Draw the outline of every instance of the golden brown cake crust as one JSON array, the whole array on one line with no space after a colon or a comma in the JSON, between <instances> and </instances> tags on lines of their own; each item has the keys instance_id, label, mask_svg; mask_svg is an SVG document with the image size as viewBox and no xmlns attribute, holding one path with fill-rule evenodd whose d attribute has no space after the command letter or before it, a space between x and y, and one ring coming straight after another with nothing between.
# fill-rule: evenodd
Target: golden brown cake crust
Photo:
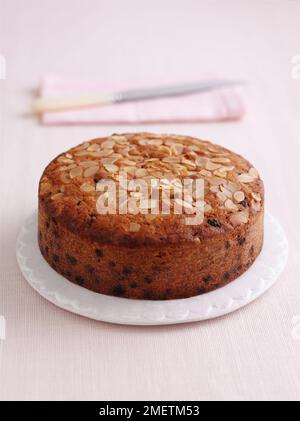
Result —
<instances>
[{"instance_id":1,"label":"golden brown cake crust","mask_svg":"<svg viewBox=\"0 0 300 421\"><path fill-rule=\"evenodd\" d=\"M159 135L148 133L112 135L108 138L96 139L72 149L54 159L46 169L41 179L39 194L39 239L41 251L50 265L69 280L97 292L124 297L144 299L161 299L184 298L213 290L235 279L251 265L260 252L263 242L264 191L262 182L253 166L242 157L212 143L185 136ZM175 174L178 178L191 177L203 177L205 181L205 217L202 224L193 226L182 223L185 215L159 215L155 217L144 215L99 215L96 211L96 183L103 178L115 178L120 167L128 172L128 178L158 177Z\"/></svg>"}]
</instances>

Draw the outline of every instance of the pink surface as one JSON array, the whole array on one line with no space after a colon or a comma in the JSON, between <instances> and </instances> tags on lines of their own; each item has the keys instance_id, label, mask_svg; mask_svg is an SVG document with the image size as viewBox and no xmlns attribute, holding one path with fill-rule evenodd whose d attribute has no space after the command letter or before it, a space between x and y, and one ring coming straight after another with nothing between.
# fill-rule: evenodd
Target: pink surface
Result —
<instances>
[{"instance_id":1,"label":"pink surface","mask_svg":"<svg viewBox=\"0 0 300 421\"><path fill-rule=\"evenodd\" d=\"M186 96L134 102L102 107L42 114L42 123L47 124L89 124L130 123L128 124L167 122L193 122L239 120L244 114L244 106L240 96L233 88L227 88ZM165 85L184 83L188 80L179 81L161 80L136 83L129 82L115 83L102 81L72 80L48 76L43 78L41 86L41 96L50 97L56 97L89 93L94 94L106 94L123 90Z\"/></svg>"},{"instance_id":2,"label":"pink surface","mask_svg":"<svg viewBox=\"0 0 300 421\"><path fill-rule=\"evenodd\" d=\"M115 399L222 400L299 399L300 383L299 371L300 363L300 198L299 191L300 169L300 80L292 78L291 58L299 54L300 1L224 0L126 0L26 0L0 0L0 51L7 59L7 81L0 80L0 314L6 319L6 340L0 339L0 399L70 400L87 399L96 400ZM143 126L143 130L190 135L212 140L245 156L259 169L265 182L268 209L283 225L290 243L290 256L288 266L276 284L265 296L238 312L213 321L179 326L144 328L116 326L88 320L59 309L44 300L27 285L16 264L15 245L17 235L26 218L36 209L38 181L44 168L56 155L85 140L117 132L140 130L138 125L43 126L27 115L32 99L41 77L45 72L80 79L126 80L171 77L178 80L195 80L199 74L215 72L225 77L249 81L243 92L248 112L242 121L224 123L150 124Z\"/></svg>"}]
</instances>

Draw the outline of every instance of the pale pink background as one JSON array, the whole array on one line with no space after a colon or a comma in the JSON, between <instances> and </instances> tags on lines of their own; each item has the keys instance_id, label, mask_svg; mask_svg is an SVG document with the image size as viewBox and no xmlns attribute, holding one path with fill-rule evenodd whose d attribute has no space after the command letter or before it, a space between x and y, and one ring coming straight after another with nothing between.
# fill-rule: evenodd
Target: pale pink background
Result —
<instances>
[{"instance_id":1,"label":"pale pink background","mask_svg":"<svg viewBox=\"0 0 300 421\"><path fill-rule=\"evenodd\" d=\"M300 342L293 338L292 317L300 314L299 156L300 152L300 80L291 79L291 57L300 53L300 1L284 0L224 0L220 1L184 0L85 0L25 0L0 0L0 54L7 56L7 81L0 81L0 161L1 198L0 213L1 234L0 311L7 320L7 340L0 343L0 399L222 399L296 399L300 397ZM241 311L214 321L179 326L146 328L124 327L95 322L67 313L46 302L31 289L18 271L14 251L16 236L24 220L37 208L37 181L44 166L59 152L83 140L118 131L140 129L132 126L43 127L27 116L32 92L44 72L84 78L106 76L134 78L136 74L188 78L204 72L216 72L229 77L245 78L250 81L244 92L248 113L242 122L237 123L148 126L142 128L158 132L175 132L196 135L213 140L244 154L260 169L265 180L269 209L283 224L290 241L290 257L288 266L275 287L261 299Z\"/></svg>"}]
</instances>

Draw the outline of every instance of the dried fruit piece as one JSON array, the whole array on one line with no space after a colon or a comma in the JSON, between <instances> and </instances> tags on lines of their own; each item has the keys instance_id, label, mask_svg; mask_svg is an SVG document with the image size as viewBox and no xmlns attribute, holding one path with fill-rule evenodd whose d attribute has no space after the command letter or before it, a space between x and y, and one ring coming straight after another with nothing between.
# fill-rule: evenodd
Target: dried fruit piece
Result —
<instances>
[{"instance_id":1,"label":"dried fruit piece","mask_svg":"<svg viewBox=\"0 0 300 421\"><path fill-rule=\"evenodd\" d=\"M213 227L217 228L221 228L222 226L222 224L216 219L209 219L208 218L207 223Z\"/></svg>"}]
</instances>

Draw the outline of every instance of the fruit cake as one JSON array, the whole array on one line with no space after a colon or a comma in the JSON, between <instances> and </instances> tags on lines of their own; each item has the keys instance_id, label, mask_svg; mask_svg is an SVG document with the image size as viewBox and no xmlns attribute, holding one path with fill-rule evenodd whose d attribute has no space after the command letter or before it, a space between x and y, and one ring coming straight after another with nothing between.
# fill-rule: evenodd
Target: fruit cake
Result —
<instances>
[{"instance_id":1,"label":"fruit cake","mask_svg":"<svg viewBox=\"0 0 300 421\"><path fill-rule=\"evenodd\" d=\"M187 298L212 291L223 286L236 279L252 265L262 249L264 226L264 190L263 183L256 169L244 158L218 145L192 137L166 134L161 135L148 133L125 133L92 140L75 147L55 158L46 168L41 178L39 188L39 244L42 255L53 269L72 282L97 293L133 299L160 300ZM138 213L128 213L102 214L97 211L97 205L100 194L97 187L102 181L107 180L118 183L120 171L125 173L129 180L144 180L150 186L152 181L164 179L171 185L170 192L171 200L179 200L175 194L174 180L202 179L204 186L202 205L204 216L201 224L187 224L185 210L180 214L151 213L151 199L147 208ZM158 199L160 207L163 199L161 194ZM129 192L129 199L135 193Z\"/></svg>"}]
</instances>

